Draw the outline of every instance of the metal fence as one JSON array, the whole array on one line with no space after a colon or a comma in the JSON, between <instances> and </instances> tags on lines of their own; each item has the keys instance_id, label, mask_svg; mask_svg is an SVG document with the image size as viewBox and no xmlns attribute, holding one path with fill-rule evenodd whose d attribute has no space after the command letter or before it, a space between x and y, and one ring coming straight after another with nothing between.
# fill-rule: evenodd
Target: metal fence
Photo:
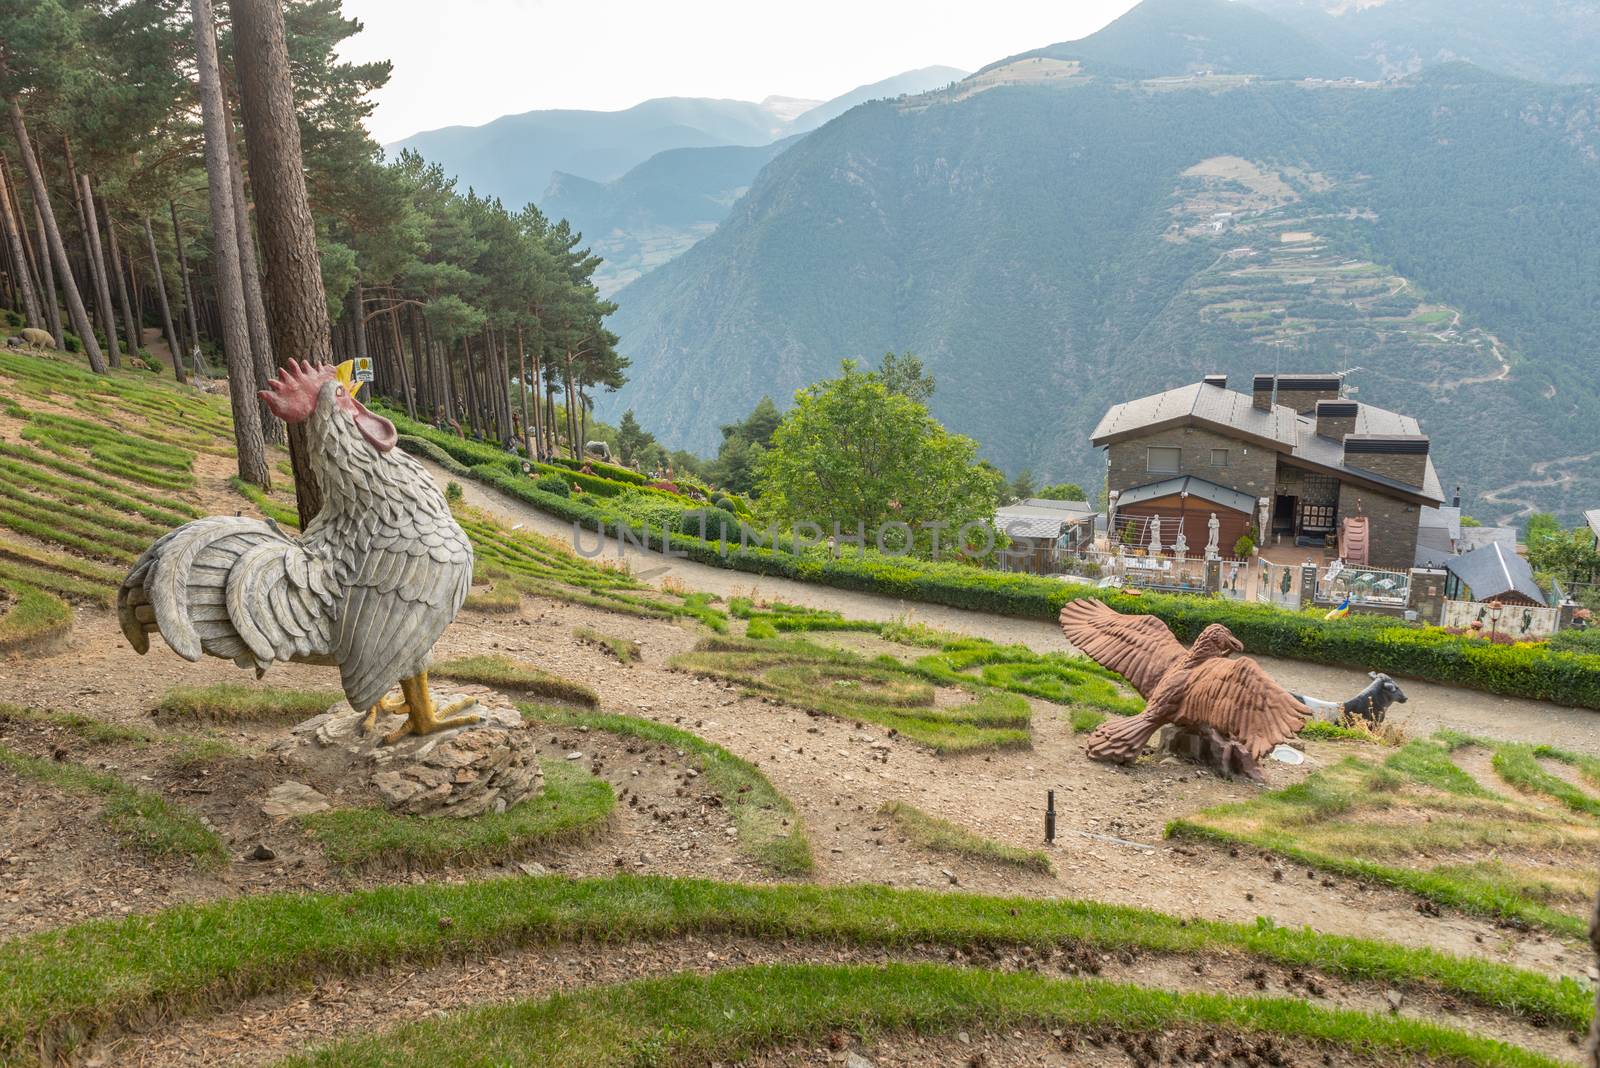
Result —
<instances>
[{"instance_id":1,"label":"metal fence","mask_svg":"<svg viewBox=\"0 0 1600 1068\"><path fill-rule=\"evenodd\" d=\"M1337 604L1348 598L1352 604L1369 604L1403 608L1409 601L1410 572L1363 566L1347 566L1335 559L1318 577L1315 597L1319 602Z\"/></svg>"}]
</instances>

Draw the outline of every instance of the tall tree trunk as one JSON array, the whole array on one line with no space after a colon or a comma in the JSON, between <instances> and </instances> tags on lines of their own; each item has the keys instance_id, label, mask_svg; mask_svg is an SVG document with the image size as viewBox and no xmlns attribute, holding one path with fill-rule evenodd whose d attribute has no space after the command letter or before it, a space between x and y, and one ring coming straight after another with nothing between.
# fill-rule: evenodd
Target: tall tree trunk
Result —
<instances>
[{"instance_id":1,"label":"tall tree trunk","mask_svg":"<svg viewBox=\"0 0 1600 1068\"><path fill-rule=\"evenodd\" d=\"M30 197L31 206L35 223L35 232L38 236L39 251L43 283L45 311L49 324L48 328L59 346L64 344L56 282L56 272L49 255L42 217L37 201Z\"/></svg>"},{"instance_id":2,"label":"tall tree trunk","mask_svg":"<svg viewBox=\"0 0 1600 1068\"><path fill-rule=\"evenodd\" d=\"M471 346L469 337L462 337L463 368L465 379L465 389L470 426L475 437L482 437L481 411Z\"/></svg>"},{"instance_id":3,"label":"tall tree trunk","mask_svg":"<svg viewBox=\"0 0 1600 1068\"><path fill-rule=\"evenodd\" d=\"M13 210L9 187L4 168L0 166L0 224L3 228L6 246L15 266L15 282L21 297L22 309L28 326L43 329L45 324L32 282L29 263L16 217Z\"/></svg>"},{"instance_id":4,"label":"tall tree trunk","mask_svg":"<svg viewBox=\"0 0 1600 1068\"><path fill-rule=\"evenodd\" d=\"M280 0L234 0L232 6L243 125L249 151L265 275L272 347L280 367L289 356L313 362L327 362L332 350L314 223L307 196L299 130L284 31L283 6ZM322 493L310 464L302 425L288 430L301 524L307 523L321 509Z\"/></svg>"},{"instance_id":5,"label":"tall tree trunk","mask_svg":"<svg viewBox=\"0 0 1600 1068\"><path fill-rule=\"evenodd\" d=\"M181 282L180 287L183 297L188 327L188 355L196 376L202 379L206 378L201 351L197 308L175 203L169 199L169 205Z\"/></svg>"},{"instance_id":6,"label":"tall tree trunk","mask_svg":"<svg viewBox=\"0 0 1600 1068\"><path fill-rule=\"evenodd\" d=\"M30 234L20 189L5 157L0 153L0 184L4 184L9 192L11 213L27 262L27 268L36 299L41 305L42 311L44 281L41 269L44 265L40 260L41 246L36 245Z\"/></svg>"},{"instance_id":7,"label":"tall tree trunk","mask_svg":"<svg viewBox=\"0 0 1600 1068\"><path fill-rule=\"evenodd\" d=\"M411 350L413 378L416 384L416 403L425 414L424 421L428 421L434 411L431 401L431 389L425 374L424 355L419 339L416 310L413 306L408 305L406 310L407 314L407 324Z\"/></svg>"},{"instance_id":8,"label":"tall tree trunk","mask_svg":"<svg viewBox=\"0 0 1600 1068\"><path fill-rule=\"evenodd\" d=\"M536 456L533 446L533 433L530 424L530 415L528 399L529 383L528 372L529 368L523 335L523 326L519 322L517 333L519 364L519 395L522 423L524 452L531 463Z\"/></svg>"},{"instance_id":9,"label":"tall tree trunk","mask_svg":"<svg viewBox=\"0 0 1600 1068\"><path fill-rule=\"evenodd\" d=\"M192 0L192 7L211 214L214 236L212 261L218 293L222 340L229 373L230 401L234 420L240 478L265 488L271 487L258 392L266 383L257 383L250 347L240 267L228 138L223 103L223 92L218 63L211 0Z\"/></svg>"},{"instance_id":10,"label":"tall tree trunk","mask_svg":"<svg viewBox=\"0 0 1600 1068\"><path fill-rule=\"evenodd\" d=\"M9 103L12 126L35 205L40 212L50 253L67 299L69 314L74 330L80 334L91 369L96 373L104 374L106 370L104 357L97 343L79 292L71 273L71 266L48 196L42 173L30 141L20 104L14 96Z\"/></svg>"},{"instance_id":11,"label":"tall tree trunk","mask_svg":"<svg viewBox=\"0 0 1600 1068\"><path fill-rule=\"evenodd\" d=\"M241 147L227 99L224 94L225 127L229 135L230 157L229 175L232 191L240 270L250 348L257 381L263 384L273 377L275 367L262 288L255 241L251 225L243 178ZM260 400L264 439L271 444L284 444L286 437L285 425L273 416Z\"/></svg>"},{"instance_id":12,"label":"tall tree trunk","mask_svg":"<svg viewBox=\"0 0 1600 1068\"><path fill-rule=\"evenodd\" d=\"M89 174L83 173L78 176L78 188L83 218L88 274L96 294L95 301L105 335L109 359L112 366L120 366L120 349L118 341L114 307L111 300L105 257L99 232L97 215Z\"/></svg>"},{"instance_id":13,"label":"tall tree trunk","mask_svg":"<svg viewBox=\"0 0 1600 1068\"><path fill-rule=\"evenodd\" d=\"M399 324L399 311L397 305L390 309L388 316L395 363L407 412L409 418L416 420L416 403L413 385L407 364Z\"/></svg>"},{"instance_id":14,"label":"tall tree trunk","mask_svg":"<svg viewBox=\"0 0 1600 1068\"><path fill-rule=\"evenodd\" d=\"M152 266L154 283L163 331L171 350L175 377L181 383L187 382L182 341L175 330L158 251L149 217L144 217L143 225Z\"/></svg>"},{"instance_id":15,"label":"tall tree trunk","mask_svg":"<svg viewBox=\"0 0 1600 1068\"><path fill-rule=\"evenodd\" d=\"M115 230L114 221L103 196L100 200L101 214L104 218L109 258L109 268L116 280L117 296L122 315L131 360L137 361L142 340L142 331L139 320L134 315L121 265L123 261ZM86 187L89 179L85 175Z\"/></svg>"}]
</instances>

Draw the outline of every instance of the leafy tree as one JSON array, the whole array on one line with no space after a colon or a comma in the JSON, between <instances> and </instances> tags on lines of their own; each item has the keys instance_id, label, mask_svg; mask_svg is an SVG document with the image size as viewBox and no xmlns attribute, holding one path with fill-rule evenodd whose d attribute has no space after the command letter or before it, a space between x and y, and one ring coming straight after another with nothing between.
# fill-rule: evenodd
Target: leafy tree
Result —
<instances>
[{"instance_id":1,"label":"leafy tree","mask_svg":"<svg viewBox=\"0 0 1600 1068\"><path fill-rule=\"evenodd\" d=\"M935 381L931 373L927 372L920 358L909 351L902 353L886 352L882 358L877 374L889 391L905 396L916 403L926 405L935 391Z\"/></svg>"},{"instance_id":2,"label":"leafy tree","mask_svg":"<svg viewBox=\"0 0 1600 1068\"><path fill-rule=\"evenodd\" d=\"M620 457L623 465L631 465L643 449L655 442L654 436L640 426L631 408L624 412L617 428L616 435Z\"/></svg>"},{"instance_id":3,"label":"leafy tree","mask_svg":"<svg viewBox=\"0 0 1600 1068\"><path fill-rule=\"evenodd\" d=\"M744 420L721 427L723 439L717 455L705 468L706 476L718 487L742 494L754 494L757 489L756 466L783 418L770 396L764 396Z\"/></svg>"},{"instance_id":4,"label":"leafy tree","mask_svg":"<svg viewBox=\"0 0 1600 1068\"><path fill-rule=\"evenodd\" d=\"M1023 468L1009 485L1009 499L1013 502L1039 496L1030 469Z\"/></svg>"},{"instance_id":5,"label":"leafy tree","mask_svg":"<svg viewBox=\"0 0 1600 1068\"><path fill-rule=\"evenodd\" d=\"M1482 527L1483 523L1479 520L1471 516L1465 515L1460 516L1460 526L1463 528L1469 528Z\"/></svg>"},{"instance_id":6,"label":"leafy tree","mask_svg":"<svg viewBox=\"0 0 1600 1068\"><path fill-rule=\"evenodd\" d=\"M854 361L845 360L840 377L820 382L796 393L796 405L783 419L757 466L763 512L789 524L811 522L830 534L835 524L846 534L863 528L871 537L887 524L899 521L915 529L924 522L942 522L950 532L943 539L948 546L963 523L991 519L1004 481L978 464L974 440L947 432L916 400L888 388L878 374L859 370ZM902 540L885 532L885 545L899 546ZM917 549L926 550L929 536L920 535Z\"/></svg>"},{"instance_id":7,"label":"leafy tree","mask_svg":"<svg viewBox=\"0 0 1600 1068\"><path fill-rule=\"evenodd\" d=\"M1530 529L1527 555L1530 563L1538 573L1551 575L1566 584L1591 582L1600 571L1600 551L1596 550L1593 533L1586 528L1567 531L1541 526L1537 533Z\"/></svg>"},{"instance_id":8,"label":"leafy tree","mask_svg":"<svg viewBox=\"0 0 1600 1068\"><path fill-rule=\"evenodd\" d=\"M1044 499L1068 501L1088 501L1087 493L1079 484L1069 482L1045 486L1032 495Z\"/></svg>"}]
</instances>

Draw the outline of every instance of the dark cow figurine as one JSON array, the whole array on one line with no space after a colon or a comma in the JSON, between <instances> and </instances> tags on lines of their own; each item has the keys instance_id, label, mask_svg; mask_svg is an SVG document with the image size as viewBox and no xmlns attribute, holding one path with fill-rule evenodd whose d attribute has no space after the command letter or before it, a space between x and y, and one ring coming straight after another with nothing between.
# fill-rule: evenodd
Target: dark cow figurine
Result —
<instances>
[{"instance_id":1,"label":"dark cow figurine","mask_svg":"<svg viewBox=\"0 0 1600 1068\"><path fill-rule=\"evenodd\" d=\"M1385 720L1387 709L1395 702L1406 703L1407 697L1395 681L1385 673L1369 672L1372 682L1359 694L1341 704L1295 694L1295 698L1312 710L1317 720L1348 726L1360 719L1372 727L1380 726Z\"/></svg>"}]
</instances>

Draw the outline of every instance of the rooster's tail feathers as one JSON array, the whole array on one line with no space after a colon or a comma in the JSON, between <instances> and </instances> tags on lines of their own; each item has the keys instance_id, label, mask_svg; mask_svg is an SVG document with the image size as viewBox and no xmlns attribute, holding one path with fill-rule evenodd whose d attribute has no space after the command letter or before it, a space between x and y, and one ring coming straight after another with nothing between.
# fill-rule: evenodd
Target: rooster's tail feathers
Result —
<instances>
[{"instance_id":1,"label":"rooster's tail feathers","mask_svg":"<svg viewBox=\"0 0 1600 1068\"><path fill-rule=\"evenodd\" d=\"M320 562L306 554L301 545L262 521L237 517L212 517L187 524L160 538L140 557L118 592L120 626L134 650L143 653L149 648L148 632L158 631L177 654L192 662L207 654L258 667L292 656L324 652L332 598L322 578Z\"/></svg>"}]
</instances>

